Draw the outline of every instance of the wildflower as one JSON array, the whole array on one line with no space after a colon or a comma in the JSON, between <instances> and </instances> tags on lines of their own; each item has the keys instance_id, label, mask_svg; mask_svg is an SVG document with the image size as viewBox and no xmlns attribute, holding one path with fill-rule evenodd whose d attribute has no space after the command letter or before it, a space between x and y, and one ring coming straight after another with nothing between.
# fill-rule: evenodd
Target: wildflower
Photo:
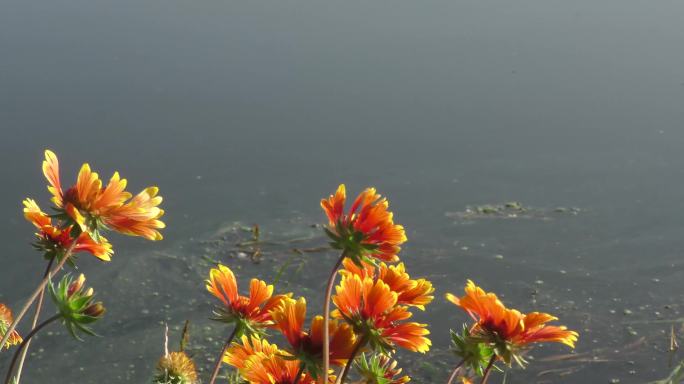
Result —
<instances>
[{"instance_id":1,"label":"wildflower","mask_svg":"<svg viewBox=\"0 0 684 384\"><path fill-rule=\"evenodd\" d=\"M32 223L39 231L36 235L39 239L35 244L36 248L44 252L47 259L51 259L55 257L59 258L63 257L65 252L76 242L72 253L87 252L104 261L110 261L112 253L112 247L105 237L100 236L99 242L94 240L87 232L82 232L74 239L71 235L72 226L61 228L53 225L52 220L46 213L42 212L36 202L32 199L25 199L23 203L24 205L24 215L28 221Z\"/></svg>"},{"instance_id":2,"label":"wildflower","mask_svg":"<svg viewBox=\"0 0 684 384\"><path fill-rule=\"evenodd\" d=\"M14 321L12 311L8 307L1 303L0 304L0 337L4 337L10 325ZM13 330L4 346L0 344L0 351L4 348L9 349L11 346L20 344L22 342L22 338L16 330Z\"/></svg>"},{"instance_id":3,"label":"wildflower","mask_svg":"<svg viewBox=\"0 0 684 384\"><path fill-rule=\"evenodd\" d=\"M430 334L425 325L414 322L406 322L412 315L406 306L397 305L399 294L391 290L389 285L383 281L352 274L345 274L337 287L333 302L339 308L333 312L333 317L343 318L354 327L355 331L367 340L374 348L378 348L383 351L392 350L396 345L414 352L426 353L432 343L426 336Z\"/></svg>"},{"instance_id":4,"label":"wildflower","mask_svg":"<svg viewBox=\"0 0 684 384\"><path fill-rule=\"evenodd\" d=\"M228 364L238 369L241 376L251 384L291 384L295 382L298 375L300 376L299 384L316 384L315 379L306 373L300 372L300 363L287 352L279 349L277 346L257 337L250 337L242 336L242 344L234 344L227 351L223 359Z\"/></svg>"},{"instance_id":5,"label":"wildflower","mask_svg":"<svg viewBox=\"0 0 684 384\"><path fill-rule=\"evenodd\" d=\"M272 312L274 327L280 331L286 338L293 350L293 355L303 363L308 371L316 378L320 373L323 353L323 340L324 320L322 316L315 316L312 321L308 332L303 329L306 316L306 301L303 297L296 300L287 298ZM330 362L334 365L343 366L352 354L356 341L353 329L348 325L332 319L328 325L330 336Z\"/></svg>"},{"instance_id":6,"label":"wildflower","mask_svg":"<svg viewBox=\"0 0 684 384\"><path fill-rule=\"evenodd\" d=\"M331 239L333 247L341 250L357 264L362 260L369 261L373 258L388 262L394 262L398 261L399 246L406 241L404 227L393 223L393 213L388 211L389 205L387 199L380 196L374 188L369 188L360 193L346 214L344 210L346 195L345 186L341 184L335 194L321 201L321 205L329 220L329 226L325 231Z\"/></svg>"},{"instance_id":7,"label":"wildflower","mask_svg":"<svg viewBox=\"0 0 684 384\"><path fill-rule=\"evenodd\" d=\"M573 348L578 337L578 332L567 330L566 326L558 326L546 325L546 323L559 319L549 314L537 312L523 314L516 310L506 308L495 294L486 292L469 280L465 288L465 295L459 298L451 294L446 295L447 299L467 312L476 322L470 332L474 336L485 342L490 344L499 358L510 365L513 359L522 366L526 361L521 357L520 352L532 343L547 342L558 342Z\"/></svg>"},{"instance_id":8,"label":"wildflower","mask_svg":"<svg viewBox=\"0 0 684 384\"><path fill-rule=\"evenodd\" d=\"M162 235L158 230L165 227L164 223L159 220L165 212L157 206L162 202L162 198L157 196L158 190L155 186L147 188L131 199L132 195L125 190L127 183L126 179L122 179L116 171L105 188L97 173L93 172L87 163L82 166L78 174L76 184L65 191L62 187L59 174L59 163L55 154L51 150L46 150L43 165L43 172L49 184L48 189L53 196L52 200L60 214L59 217L68 221L72 224L77 224L82 231L89 232L94 239L99 240L100 232L105 229L112 229L124 234L144 237L150 240L162 240Z\"/></svg>"},{"instance_id":9,"label":"wildflower","mask_svg":"<svg viewBox=\"0 0 684 384\"><path fill-rule=\"evenodd\" d=\"M171 352L167 355L162 357L159 361L156 368L156 373L152 383L156 384L197 384L199 381L194 362L183 352Z\"/></svg>"},{"instance_id":10,"label":"wildflower","mask_svg":"<svg viewBox=\"0 0 684 384\"><path fill-rule=\"evenodd\" d=\"M405 268L403 263L389 266L381 261L377 266L370 264L366 262L362 262L360 266L355 264L346 258L343 262L344 269L339 272L342 274L355 274L363 278L369 278L381 280L388 285L391 291L397 293L397 304L417 307L422 310L425 310L425 306L433 300L434 296L430 295L435 291L431 282L423 278L415 280L411 279Z\"/></svg>"},{"instance_id":11,"label":"wildflower","mask_svg":"<svg viewBox=\"0 0 684 384\"><path fill-rule=\"evenodd\" d=\"M398 362L390 360L390 358L385 355L379 354L374 354L368 359L364 353L354 365L362 378L358 384L404 384L410 381L410 377L406 376L400 376L402 369L396 367Z\"/></svg>"},{"instance_id":12,"label":"wildflower","mask_svg":"<svg viewBox=\"0 0 684 384\"><path fill-rule=\"evenodd\" d=\"M74 338L81 340L76 331L80 331L89 335L96 335L89 327L90 324L102 318L105 312L105 309L101 302L94 302L94 290L91 288L85 289L85 276L82 274L75 280L69 275L64 276L55 288L51 282L49 285L49 291L63 322Z\"/></svg>"},{"instance_id":13,"label":"wildflower","mask_svg":"<svg viewBox=\"0 0 684 384\"><path fill-rule=\"evenodd\" d=\"M243 296L239 295L235 276L229 268L220 264L215 268L211 269L206 285L207 290L222 302L223 306L219 307L215 313L217 320L229 323L235 323L238 328L238 335L259 333L262 328L274 325L270 311L274 309L286 298L292 294L278 295L273 295L273 285L268 285L263 281L256 279L251 279L249 296Z\"/></svg>"}]
</instances>

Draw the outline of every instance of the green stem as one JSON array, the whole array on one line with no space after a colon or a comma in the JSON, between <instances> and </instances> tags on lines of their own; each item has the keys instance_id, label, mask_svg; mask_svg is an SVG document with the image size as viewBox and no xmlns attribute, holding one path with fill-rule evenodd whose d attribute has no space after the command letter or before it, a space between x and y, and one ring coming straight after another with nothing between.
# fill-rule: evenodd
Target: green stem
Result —
<instances>
[{"instance_id":1,"label":"green stem","mask_svg":"<svg viewBox=\"0 0 684 384\"><path fill-rule=\"evenodd\" d=\"M481 384L485 384L490 374L496 359L496 355L493 355L490 360L484 372L484 374L481 382L479 383Z\"/></svg>"},{"instance_id":2,"label":"green stem","mask_svg":"<svg viewBox=\"0 0 684 384\"><path fill-rule=\"evenodd\" d=\"M332 291L337 273L343 261L346 257L346 253L343 252L339 259L337 261L332 270L328 280L325 295L324 307L323 336L323 368L322 383L328 384L329 378L330 361L329 350L329 326L328 326L330 318L330 302Z\"/></svg>"},{"instance_id":3,"label":"green stem","mask_svg":"<svg viewBox=\"0 0 684 384\"><path fill-rule=\"evenodd\" d=\"M447 383L448 384L452 384L453 381L456 377L461 368L465 361L465 359L463 359L457 364L452 373Z\"/></svg>"},{"instance_id":4,"label":"green stem","mask_svg":"<svg viewBox=\"0 0 684 384\"><path fill-rule=\"evenodd\" d=\"M214 367L212 375L210 379L209 384L214 384L219 373L222 361L225 354L231 343L237 334L239 326L236 325L228 339L226 341L218 357Z\"/></svg>"},{"instance_id":5,"label":"green stem","mask_svg":"<svg viewBox=\"0 0 684 384\"><path fill-rule=\"evenodd\" d=\"M337 384L343 384L347 377L351 369L351 367L358 353L365 345L367 341L365 337L361 337L356 344L350 355L346 365L343 369L337 382Z\"/></svg>"},{"instance_id":6,"label":"green stem","mask_svg":"<svg viewBox=\"0 0 684 384\"><path fill-rule=\"evenodd\" d=\"M56 314L43 322L32 330L24 339L15 352L6 375L5 384L9 384L12 376L12 372L15 364L18 359L21 352L26 346L30 341L32 337L36 334L43 328L49 324L61 318L63 316L60 314Z\"/></svg>"},{"instance_id":7,"label":"green stem","mask_svg":"<svg viewBox=\"0 0 684 384\"><path fill-rule=\"evenodd\" d=\"M14 384L19 384L25 361L27 353L30 347L30 340L26 345L22 352L19 362L16 375ZM43 301L44 299L45 289L44 287L38 298L38 301L36 305L36 308L31 327L35 328L38 322L42 308ZM54 261L54 257L49 260L46 269L43 275L43 279L47 276L51 268Z\"/></svg>"},{"instance_id":8,"label":"green stem","mask_svg":"<svg viewBox=\"0 0 684 384\"><path fill-rule=\"evenodd\" d=\"M0 342L0 346L5 345L9 337L16 328L17 325L26 314L28 310L33 303L44 290L44 289L51 277L57 273L64 265L71 255L77 243L75 239L70 246L65 252L64 255L57 266L48 273L28 299L6 331L5 334Z\"/></svg>"}]
</instances>

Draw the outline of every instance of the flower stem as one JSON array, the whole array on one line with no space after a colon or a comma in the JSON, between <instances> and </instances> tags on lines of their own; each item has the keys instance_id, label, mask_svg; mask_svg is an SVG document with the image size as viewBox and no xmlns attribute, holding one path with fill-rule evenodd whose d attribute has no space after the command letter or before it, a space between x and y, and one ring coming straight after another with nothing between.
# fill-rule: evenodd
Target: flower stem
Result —
<instances>
[{"instance_id":1,"label":"flower stem","mask_svg":"<svg viewBox=\"0 0 684 384\"><path fill-rule=\"evenodd\" d=\"M462 359L456 366L453 371L447 383L448 384L452 384L453 381L456 377L461 368L465 361L465 359Z\"/></svg>"},{"instance_id":2,"label":"flower stem","mask_svg":"<svg viewBox=\"0 0 684 384\"><path fill-rule=\"evenodd\" d=\"M479 383L481 384L485 384L490 374L493 367L494 363L496 359L496 355L493 355L490 360L484 372L484 374L481 382Z\"/></svg>"},{"instance_id":3,"label":"flower stem","mask_svg":"<svg viewBox=\"0 0 684 384\"><path fill-rule=\"evenodd\" d=\"M302 362L297 373L294 381L293 384L298 384L300 381L302 375L305 368L305 366Z\"/></svg>"},{"instance_id":4,"label":"flower stem","mask_svg":"<svg viewBox=\"0 0 684 384\"><path fill-rule=\"evenodd\" d=\"M348 375L352 365L358 353L365 345L367 341L365 337L361 337L356 344L350 355L348 360L340 375L340 377L337 382L337 384L343 384L346 379Z\"/></svg>"},{"instance_id":5,"label":"flower stem","mask_svg":"<svg viewBox=\"0 0 684 384\"><path fill-rule=\"evenodd\" d=\"M328 280L325 295L324 307L323 336L323 373L322 377L323 379L322 383L328 384L329 371L330 367L329 344L329 326L328 326L330 318L330 303L332 291L337 273L343 261L346 257L346 253L344 251L337 261L332 270Z\"/></svg>"},{"instance_id":6,"label":"flower stem","mask_svg":"<svg viewBox=\"0 0 684 384\"><path fill-rule=\"evenodd\" d=\"M44 290L44 289L51 277L57 273L64 265L71 255L77 243L78 242L74 240L70 247L65 251L64 255L56 267L49 272L43 279L36 289L31 295L8 328L5 333L5 334L0 342L0 345L5 345L11 334L15 329L17 325L26 314L28 310L33 303Z\"/></svg>"},{"instance_id":7,"label":"flower stem","mask_svg":"<svg viewBox=\"0 0 684 384\"><path fill-rule=\"evenodd\" d=\"M25 359L30 346L30 340L23 349L18 365L14 384L19 384L24 365ZM35 328L38 322L42 308L43 301L44 299L45 289L44 287L39 295L37 304L31 327ZM43 276L44 279L47 276L51 268L54 261L54 257L49 260Z\"/></svg>"},{"instance_id":8,"label":"flower stem","mask_svg":"<svg viewBox=\"0 0 684 384\"><path fill-rule=\"evenodd\" d=\"M231 343L237 334L239 326L236 325L228 339L226 341L218 357L214 367L212 375L210 379L209 384L214 384L219 373L223 357Z\"/></svg>"},{"instance_id":9,"label":"flower stem","mask_svg":"<svg viewBox=\"0 0 684 384\"><path fill-rule=\"evenodd\" d=\"M61 318L63 316L59 313L49 318L34 328L32 330L24 339L15 352L6 375L5 384L9 384L12 376L12 372L15 364L21 353L30 341L32 337L36 334L43 328L49 324Z\"/></svg>"}]
</instances>

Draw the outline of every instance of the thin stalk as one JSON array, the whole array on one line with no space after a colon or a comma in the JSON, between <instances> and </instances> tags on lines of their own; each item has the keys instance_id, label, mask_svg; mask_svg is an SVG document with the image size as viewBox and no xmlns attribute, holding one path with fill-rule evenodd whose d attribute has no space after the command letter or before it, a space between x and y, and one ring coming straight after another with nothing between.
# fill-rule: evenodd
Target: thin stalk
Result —
<instances>
[{"instance_id":1,"label":"thin stalk","mask_svg":"<svg viewBox=\"0 0 684 384\"><path fill-rule=\"evenodd\" d=\"M64 255L57 266L48 273L28 299L6 331L4 336L0 342L0 345L5 345L10 335L15 329L17 325L26 314L28 310L44 289L51 277L59 271L70 257L77 243L75 239L70 246L65 252Z\"/></svg>"},{"instance_id":2,"label":"thin stalk","mask_svg":"<svg viewBox=\"0 0 684 384\"><path fill-rule=\"evenodd\" d=\"M301 363L293 384L298 384L300 381L302 375L305 368L305 364Z\"/></svg>"},{"instance_id":3,"label":"thin stalk","mask_svg":"<svg viewBox=\"0 0 684 384\"><path fill-rule=\"evenodd\" d=\"M228 339L226 341L218 357L214 367L212 375L210 379L209 384L214 384L219 373L223 357L231 343L235 337L238 331L239 326L236 325Z\"/></svg>"},{"instance_id":4,"label":"thin stalk","mask_svg":"<svg viewBox=\"0 0 684 384\"><path fill-rule=\"evenodd\" d=\"M332 291L334 285L337 272L343 261L346 257L346 253L343 252L339 259L337 261L332 270L327 283L324 305L323 338L323 368L322 383L328 384L329 378L330 361L329 354L329 326L328 326L330 318L330 302Z\"/></svg>"},{"instance_id":5,"label":"thin stalk","mask_svg":"<svg viewBox=\"0 0 684 384\"><path fill-rule=\"evenodd\" d=\"M15 384L19 384L25 361L27 353L30 347L30 340L26 345L22 352L15 377ZM44 287L38 298L38 301L36 305L36 308L31 327L35 328L38 322L42 308L45 293L45 289ZM42 278L45 278L48 274L54 261L54 257L49 260Z\"/></svg>"},{"instance_id":6,"label":"thin stalk","mask_svg":"<svg viewBox=\"0 0 684 384\"><path fill-rule=\"evenodd\" d=\"M462 359L456 366L453 371L447 383L448 384L452 384L453 380L457 377L457 375L465 361L465 359Z\"/></svg>"},{"instance_id":7,"label":"thin stalk","mask_svg":"<svg viewBox=\"0 0 684 384\"><path fill-rule=\"evenodd\" d=\"M484 372L484 374L481 382L479 383L481 384L485 384L490 374L496 359L496 355L493 355L490 360Z\"/></svg>"},{"instance_id":8,"label":"thin stalk","mask_svg":"<svg viewBox=\"0 0 684 384\"><path fill-rule=\"evenodd\" d=\"M340 374L340 378L338 379L337 384L343 384L347 377L351 369L351 367L358 353L361 349L366 343L366 337L361 337L356 344L353 349L345 366Z\"/></svg>"},{"instance_id":9,"label":"thin stalk","mask_svg":"<svg viewBox=\"0 0 684 384\"><path fill-rule=\"evenodd\" d=\"M60 314L56 314L43 322L32 330L24 339L15 352L6 375L5 384L9 384L12 376L12 372L15 364L19 357L21 352L26 346L30 342L31 338L47 325L61 318L63 316Z\"/></svg>"}]
</instances>

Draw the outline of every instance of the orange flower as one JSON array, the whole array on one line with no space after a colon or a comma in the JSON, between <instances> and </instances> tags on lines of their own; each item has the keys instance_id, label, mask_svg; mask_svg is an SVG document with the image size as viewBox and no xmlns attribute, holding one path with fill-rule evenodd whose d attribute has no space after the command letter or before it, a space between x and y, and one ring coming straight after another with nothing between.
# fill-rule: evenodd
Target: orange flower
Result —
<instances>
[{"instance_id":1,"label":"orange flower","mask_svg":"<svg viewBox=\"0 0 684 384\"><path fill-rule=\"evenodd\" d=\"M224 362L238 369L241 376L251 384L290 384L294 383L300 368L300 364L297 360L292 358L288 352L279 350L277 346L257 337L250 337L242 336L242 344L233 344L227 351L223 358ZM303 384L314 384L317 382L309 375L302 372L299 382Z\"/></svg>"},{"instance_id":2,"label":"orange flower","mask_svg":"<svg viewBox=\"0 0 684 384\"><path fill-rule=\"evenodd\" d=\"M13 318L12 311L8 307L1 303L0 304L0 338L4 337L7 331L7 330L14 320ZM20 344L22 342L22 338L16 330L13 330L4 346L0 345L0 351L3 347L9 349L11 346Z\"/></svg>"},{"instance_id":3,"label":"orange flower","mask_svg":"<svg viewBox=\"0 0 684 384\"><path fill-rule=\"evenodd\" d=\"M241 296L238 292L236 279L232 271L226 266L219 264L218 267L210 270L209 278L206 282L206 289L223 303L223 307L217 312L218 320L235 323L240 328L238 333L257 333L262 328L273 324L270 311L278 306L280 302L292 294L273 296L273 285L268 285L263 281L256 279L251 279L249 296Z\"/></svg>"},{"instance_id":4,"label":"orange flower","mask_svg":"<svg viewBox=\"0 0 684 384\"><path fill-rule=\"evenodd\" d=\"M373 279L377 278L389 286L390 290L397 293L397 304L417 307L422 310L425 310L425 306L433 300L434 296L430 295L435 291L431 282L423 278L415 280L411 279L405 268L403 263L390 266L384 263L378 263L377 267L367 262L362 262L360 267L352 261L346 258L343 262L344 269L339 272L342 274L355 274L363 278L367 277Z\"/></svg>"},{"instance_id":5,"label":"orange flower","mask_svg":"<svg viewBox=\"0 0 684 384\"><path fill-rule=\"evenodd\" d=\"M312 321L308 332L303 329L306 316L306 301L303 297L296 300L287 298L275 309L271 312L275 326L287 339L293 350L293 354L305 364L308 371L315 376L319 373L322 362L324 320L322 316L315 316ZM345 364L351 355L355 345L356 339L352 328L348 325L332 319L328 324L330 336L330 364L341 366Z\"/></svg>"},{"instance_id":6,"label":"orange flower","mask_svg":"<svg viewBox=\"0 0 684 384\"><path fill-rule=\"evenodd\" d=\"M521 363L525 363L517 352L531 343L546 342L558 342L573 348L578 338L578 332L570 331L564 326L554 326L545 324L558 319L550 314L535 312L523 314L516 310L506 308L494 293L487 293L469 279L465 289L465 295L459 298L447 292L446 296L447 300L462 308L477 322L470 334L478 334L486 341L493 345L496 353L509 365L512 357Z\"/></svg>"},{"instance_id":7,"label":"orange flower","mask_svg":"<svg viewBox=\"0 0 684 384\"><path fill-rule=\"evenodd\" d=\"M81 230L91 232L95 238L99 238L99 233L102 229L109 228L128 235L141 236L151 240L161 240L163 235L157 230L165 227L164 223L159 220L164 213L158 206L162 201L162 197L157 196L158 191L156 187L147 188L131 199L132 195L125 190L127 181L120 178L118 171L114 174L105 188L97 173L91 171L89 164L83 164L78 174L76 184L65 191L62 187L59 174L59 163L55 154L51 150L46 150L43 165L43 172L49 183L48 189L53 196L52 200L58 210L64 213L64 217L79 225Z\"/></svg>"},{"instance_id":8,"label":"orange flower","mask_svg":"<svg viewBox=\"0 0 684 384\"><path fill-rule=\"evenodd\" d=\"M347 213L343 213L346 199L345 185L341 184L335 194L321 201L321 205L329 220L329 227L326 231L333 241L333 246L338 249L342 249L346 254L357 262L368 257L373 257L388 262L394 262L398 261L399 246L407 240L403 226L394 224L392 213L388 211L388 200L377 194L375 188L369 188L360 193Z\"/></svg>"},{"instance_id":9,"label":"orange flower","mask_svg":"<svg viewBox=\"0 0 684 384\"><path fill-rule=\"evenodd\" d=\"M342 280L336 288L336 294L333 298L333 303L339 308L333 312L333 317L342 318L354 326L355 330L369 341L373 347L388 350L393 349L396 345L412 351L424 353L428 351L431 344L430 340L425 336L429 334L426 325L413 322L406 322L412 315L406 306L397 305L399 294L391 290L390 286L382 280L365 277L354 274L343 274Z\"/></svg>"},{"instance_id":10,"label":"orange flower","mask_svg":"<svg viewBox=\"0 0 684 384\"><path fill-rule=\"evenodd\" d=\"M110 261L113 252L111 244L104 237L100 237L100 242L95 241L87 232L80 233L76 239L72 238L71 233L72 227L60 228L53 225L52 220L47 214L42 211L34 200L27 199L23 201L24 207L24 217L35 226L39 231L36 235L39 240L35 245L46 253L46 257L51 258L55 256L61 257L66 250L76 241L76 244L73 249L73 253L84 252L88 252L100 259L104 261Z\"/></svg>"}]
</instances>

